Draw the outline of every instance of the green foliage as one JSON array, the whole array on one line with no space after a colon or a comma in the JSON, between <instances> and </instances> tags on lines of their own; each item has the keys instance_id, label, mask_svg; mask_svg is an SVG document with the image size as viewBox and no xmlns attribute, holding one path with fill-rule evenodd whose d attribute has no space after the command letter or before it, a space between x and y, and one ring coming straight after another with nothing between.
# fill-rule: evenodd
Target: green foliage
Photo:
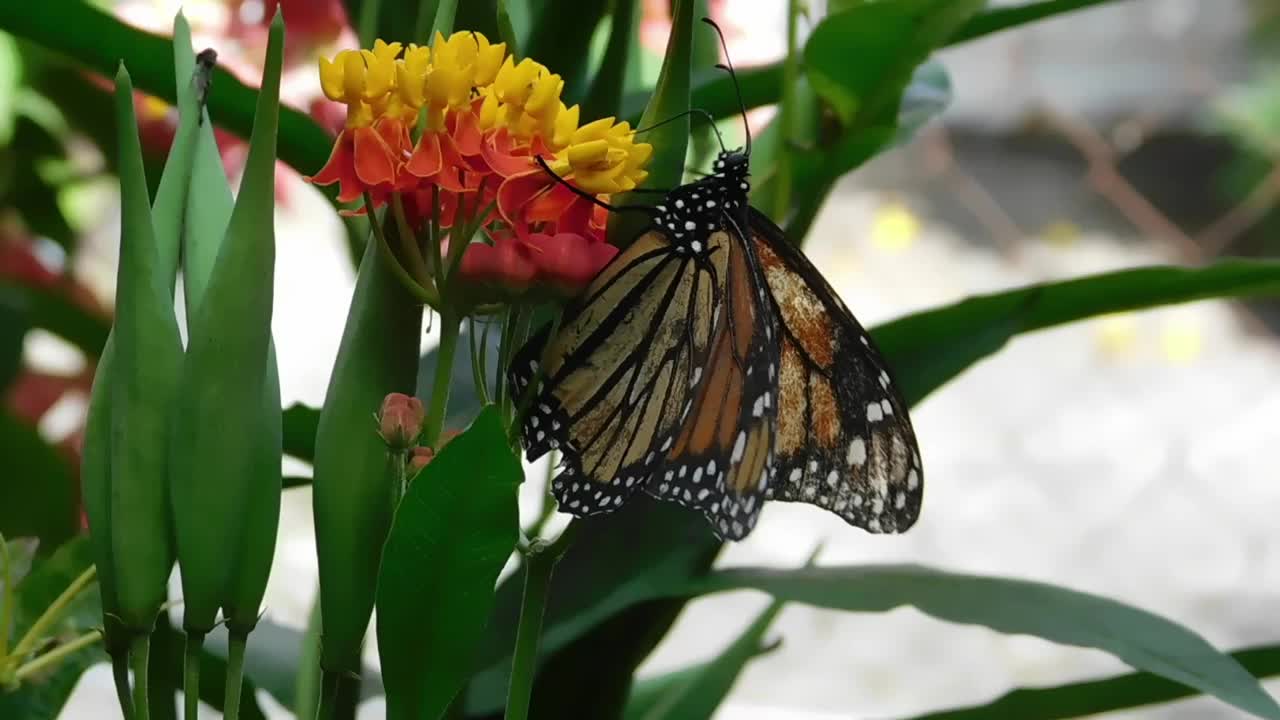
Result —
<instances>
[{"instance_id":1,"label":"green foliage","mask_svg":"<svg viewBox=\"0 0 1280 720\"><path fill-rule=\"evenodd\" d=\"M487 622L494 599L494 585L519 536L517 489L523 477L518 460L506 449L505 430L495 407L484 410L468 430L451 441L412 482L399 508L385 547L378 577L378 642L388 700L389 719L440 718L466 680L469 661Z\"/></svg>"},{"instance_id":2,"label":"green foliage","mask_svg":"<svg viewBox=\"0 0 1280 720\"><path fill-rule=\"evenodd\" d=\"M0 7L0 28L106 74L124 57L142 90L179 102L182 121L151 205L125 75L118 84L119 133L89 132L110 151L122 183L123 228L116 329L57 294L4 281L0 300L0 381L12 378L21 356L13 350L30 328L48 329L100 358L85 442L84 501L95 535L42 558L19 587L19 629L33 621L94 557L102 588L81 598L57 629L68 632L105 617L109 649L118 650L119 618L144 633L162 601L169 562L163 494L152 481L171 460L187 624L203 635L221 606L232 630L212 632L208 650L192 655L200 698L233 716L240 659L248 676L239 717L263 717L252 691L259 687L308 716L347 717L359 694L383 692L382 679L360 660L374 604L391 718L480 717L526 717L674 718L711 716L749 661L768 651L764 635L785 601L869 614L909 605L942 620L1103 650L1144 672L1051 688L1017 690L984 706L935 712L927 718L1074 717L1205 693L1260 717L1280 717L1280 709L1254 678L1280 673L1280 649L1268 647L1227 655L1176 623L1111 600L1045 584L904 566L710 570L721 547L694 513L639 496L614 514L576 522L553 558L538 555L518 527L519 464L508 441L510 418L484 402L474 379L495 373L496 347L477 371L448 352L419 357L423 310L398 282L377 243L367 243L324 409L281 408L271 336L273 174L275 155L307 174L328 158L332 140L311 119L275 103L282 46L276 26L261 94L217 70L205 115L193 98L189 38L179 22L175 44L131 28L86 2ZM711 67L715 36L695 22L705 2L675 0L673 28L656 86L635 91L639 1L386 2L351 0L346 6L368 37L427 42L430 29L475 28L564 75L566 103L583 102L584 119L612 115L646 126L678 117L643 137L656 147L648 187L679 185L689 163L690 107L726 119L742 109L781 103L779 119L753 139L754 200L801 242L834 182L882 150L907 140L950 100L950 82L934 50L1101 1L1049 0L989 8L976 0L842 0L784 63L741 70L742 104L726 74ZM1011 289L903 317L872 330L912 405L1021 334L1107 313L1202 299L1280 295L1280 263L1231 261L1200 268L1148 267ZM256 625L279 514L280 452L315 462L313 496L321 586L318 606L306 635L263 622L244 658L243 634ZM20 481L0 483L0 532L40 536L49 548L75 532L75 482L61 458L23 420L0 414L0 447ZM26 225L74 249L74 231L53 199L58 188L34 166L67 152L60 132L5 103L22 76L0 61L0 158L34 179L0 187L0 201L20 205ZM686 669L636 683L635 672L692 597L737 589L767 591L775 601L722 652ZM401 498L403 462L376 433L375 415L386 393L416 391L432 407L431 428L471 426L437 453ZM69 656L49 675L0 693L0 717L54 717L86 664L103 657L96 646ZM183 640L163 615L151 638L151 710L171 718L173 692L182 682ZM214 141L213 123L253 139L244 188L234 204ZM171 301L180 238L190 336L178 415L168 412L181 353ZM526 557L500 585L497 576L517 545ZM592 41L599 34L604 52L593 66ZM693 162L708 151L701 127ZM178 441L170 456L164 447L171 425ZM0 42L0 56L19 54L12 42Z\"/></svg>"}]
</instances>

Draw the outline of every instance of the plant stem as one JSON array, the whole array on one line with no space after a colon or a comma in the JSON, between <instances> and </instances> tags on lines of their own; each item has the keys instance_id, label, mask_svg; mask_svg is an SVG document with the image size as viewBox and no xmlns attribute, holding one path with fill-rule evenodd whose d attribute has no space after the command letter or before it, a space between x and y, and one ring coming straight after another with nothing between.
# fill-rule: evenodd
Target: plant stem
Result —
<instances>
[{"instance_id":1,"label":"plant stem","mask_svg":"<svg viewBox=\"0 0 1280 720\"><path fill-rule=\"evenodd\" d=\"M0 664L8 658L9 639L12 621L12 609L14 597L11 569L11 559L6 539L0 533L0 560L3 564L3 573L0 579L3 583L3 593L0 597Z\"/></svg>"},{"instance_id":2,"label":"plant stem","mask_svg":"<svg viewBox=\"0 0 1280 720\"><path fill-rule=\"evenodd\" d=\"M238 720L245 659L247 647L247 634L239 632L232 631L229 636L226 672L226 682L223 711L225 720Z\"/></svg>"},{"instance_id":3,"label":"plant stem","mask_svg":"<svg viewBox=\"0 0 1280 720\"><path fill-rule=\"evenodd\" d=\"M436 293L420 285L403 266L388 243L379 219L370 217L370 226L374 236L374 241L378 243L379 249L392 272L405 288L419 301L433 307L439 305L440 301ZM371 196L365 192L365 199L366 207L372 207Z\"/></svg>"},{"instance_id":4,"label":"plant stem","mask_svg":"<svg viewBox=\"0 0 1280 720\"><path fill-rule=\"evenodd\" d=\"M525 565L525 583L517 632L505 719L510 720L528 720L538 649L549 586L554 568L571 543L577 531L577 521L572 521L551 545L536 539L529 548Z\"/></svg>"},{"instance_id":5,"label":"plant stem","mask_svg":"<svg viewBox=\"0 0 1280 720\"><path fill-rule=\"evenodd\" d=\"M14 678L20 682L28 678L56 665L69 656L103 639L100 631L95 630L81 636L70 642L63 644L19 667L15 673Z\"/></svg>"},{"instance_id":6,"label":"plant stem","mask_svg":"<svg viewBox=\"0 0 1280 720\"><path fill-rule=\"evenodd\" d=\"M184 720L198 720L198 710L200 691L200 671L201 655L205 634L189 630L186 634L184 657Z\"/></svg>"},{"instance_id":7,"label":"plant stem","mask_svg":"<svg viewBox=\"0 0 1280 720\"><path fill-rule=\"evenodd\" d=\"M67 587L42 613L13 648L13 655L20 658L32 652L39 641L61 617L70 605L96 577L96 566L90 566Z\"/></svg>"},{"instance_id":8,"label":"plant stem","mask_svg":"<svg viewBox=\"0 0 1280 720\"><path fill-rule=\"evenodd\" d=\"M319 697L321 690L320 654L321 626L321 614L320 595L318 591L315 596L303 638L303 645L298 664L298 669L295 681L294 711L297 720L310 720L316 717L319 709Z\"/></svg>"},{"instance_id":9,"label":"plant stem","mask_svg":"<svg viewBox=\"0 0 1280 720\"><path fill-rule=\"evenodd\" d=\"M150 635L143 634L136 637L131 641L130 656L130 662L133 678L133 707L135 720L150 720L149 707L148 671L150 648Z\"/></svg>"},{"instance_id":10,"label":"plant stem","mask_svg":"<svg viewBox=\"0 0 1280 720\"><path fill-rule=\"evenodd\" d=\"M111 657L112 673L118 701L123 715L126 720L132 720L134 714L130 692L129 671L129 658L127 650L114 653Z\"/></svg>"},{"instance_id":11,"label":"plant stem","mask_svg":"<svg viewBox=\"0 0 1280 720\"><path fill-rule=\"evenodd\" d=\"M440 322L441 338L437 353L437 359L430 398L430 409L424 423L423 444L438 451L438 445L446 414L457 342L459 337L460 320L447 310L440 313Z\"/></svg>"},{"instance_id":12,"label":"plant stem","mask_svg":"<svg viewBox=\"0 0 1280 720\"><path fill-rule=\"evenodd\" d=\"M360 678L349 673L330 671L323 671L320 703L317 715L318 720L353 720L359 698Z\"/></svg>"}]
</instances>

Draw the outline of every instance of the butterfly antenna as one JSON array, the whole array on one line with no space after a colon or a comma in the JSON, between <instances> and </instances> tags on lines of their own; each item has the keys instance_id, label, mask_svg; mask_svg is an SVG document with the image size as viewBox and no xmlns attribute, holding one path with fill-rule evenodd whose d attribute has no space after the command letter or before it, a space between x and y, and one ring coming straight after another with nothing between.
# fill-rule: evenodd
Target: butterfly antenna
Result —
<instances>
[{"instance_id":1,"label":"butterfly antenna","mask_svg":"<svg viewBox=\"0 0 1280 720\"><path fill-rule=\"evenodd\" d=\"M697 115L705 119L717 138L718 143L722 151L726 149L722 136L716 124L713 116L705 110L695 108L681 113L644 128L636 129L634 133L648 132L685 117L692 115Z\"/></svg>"},{"instance_id":2,"label":"butterfly antenna","mask_svg":"<svg viewBox=\"0 0 1280 720\"><path fill-rule=\"evenodd\" d=\"M651 218L657 217L658 213L655 208L637 205L615 206L604 202L575 186L552 170L541 155L537 155L534 160L545 172L576 195L587 200L597 206L611 212L635 212L642 213Z\"/></svg>"},{"instance_id":3,"label":"butterfly antenna","mask_svg":"<svg viewBox=\"0 0 1280 720\"><path fill-rule=\"evenodd\" d=\"M752 140L749 126L746 120L746 108L738 78L729 56L725 35L719 25L709 17L703 17L702 21L713 28L719 38L725 58L725 63L716 64L716 67L727 71L733 83L736 95L739 102L746 138L746 145L745 152L749 156L751 152L751 144Z\"/></svg>"}]
</instances>

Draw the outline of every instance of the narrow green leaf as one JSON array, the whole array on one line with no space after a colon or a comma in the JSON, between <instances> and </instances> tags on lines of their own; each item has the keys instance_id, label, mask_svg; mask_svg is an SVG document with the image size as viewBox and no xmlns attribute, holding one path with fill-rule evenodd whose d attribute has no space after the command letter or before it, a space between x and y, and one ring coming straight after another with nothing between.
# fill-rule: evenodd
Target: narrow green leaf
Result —
<instances>
[{"instance_id":1,"label":"narrow green leaf","mask_svg":"<svg viewBox=\"0 0 1280 720\"><path fill-rule=\"evenodd\" d=\"M1057 643L1103 650L1132 666L1197 689L1245 711L1264 718L1280 718L1280 707L1245 669L1190 630L1167 619L1111 599L1038 582L952 573L913 565L888 565L808 568L795 570L744 568L718 572L689 585L685 592L700 594L739 589L760 589L776 599L853 612L885 612L901 606L912 606L939 619L967 625L981 625L1006 634L1030 635Z\"/></svg>"},{"instance_id":2,"label":"narrow green leaf","mask_svg":"<svg viewBox=\"0 0 1280 720\"><path fill-rule=\"evenodd\" d=\"M1214 298L1280 295L1280 261L1226 260L1202 268L1154 267L1125 270L1021 288L977 297L894 320L871 331L889 361L903 394L913 404L976 362L998 350L1012 337L1024 333L1108 313Z\"/></svg>"},{"instance_id":3,"label":"narrow green leaf","mask_svg":"<svg viewBox=\"0 0 1280 720\"><path fill-rule=\"evenodd\" d=\"M363 640L373 606L377 573L383 545L391 522L392 487L384 472L386 445L376 433L375 415L387 393L414 393L423 311L385 265L375 242L368 242L358 271L356 285L337 357L314 435L314 480L312 488L324 634L321 665L328 674L359 673ZM293 451L306 450L302 443L311 412L295 407L285 414L286 447Z\"/></svg>"},{"instance_id":4,"label":"narrow green leaf","mask_svg":"<svg viewBox=\"0 0 1280 720\"><path fill-rule=\"evenodd\" d=\"M1117 0L1040 0L1036 2L1028 2L1015 6L991 7L972 18L952 35L947 44L957 44L1003 30L1016 28L1029 23L1054 16L1109 3Z\"/></svg>"},{"instance_id":5,"label":"narrow green leaf","mask_svg":"<svg viewBox=\"0 0 1280 720\"><path fill-rule=\"evenodd\" d=\"M636 0L616 0L612 11L609 37L600 66L591 81L582 103L581 117L587 120L619 114L627 69L633 43L638 41L637 25L640 19Z\"/></svg>"},{"instance_id":6,"label":"narrow green leaf","mask_svg":"<svg viewBox=\"0 0 1280 720\"><path fill-rule=\"evenodd\" d=\"M33 678L15 689L0 691L0 717L27 720L56 720L85 670L94 664L106 660L100 643L63 659L50 674ZM16 587L16 629L19 633L29 627L67 586L93 564L92 549L86 537L78 537L65 543L55 551L36 561L31 571ZM53 629L54 642L65 642L87 632L102 620L97 590L91 586L72 604L67 615ZM42 647L43 652L52 647Z\"/></svg>"},{"instance_id":7,"label":"narrow green leaf","mask_svg":"<svg viewBox=\"0 0 1280 720\"><path fill-rule=\"evenodd\" d=\"M608 0L546 0L541 13L535 21L529 36L526 52L527 56L545 65L553 72L561 75L565 82L564 97L566 105L571 105L581 99L584 93L591 40L609 4ZM594 118L583 116L584 121Z\"/></svg>"},{"instance_id":8,"label":"narrow green leaf","mask_svg":"<svg viewBox=\"0 0 1280 720\"><path fill-rule=\"evenodd\" d=\"M436 9L431 27L431 31L428 38L424 38L421 42L425 43L434 38L437 32L448 38L454 30L454 23L458 7L458 0L439 0L436 4Z\"/></svg>"},{"instance_id":9,"label":"narrow green leaf","mask_svg":"<svg viewBox=\"0 0 1280 720\"><path fill-rule=\"evenodd\" d=\"M102 350L111 326L110 319L87 310L73 300L63 287L37 288L19 284L12 280L0 280L0 296L7 298L2 302L23 308L31 327L44 329L66 340L90 357L96 357Z\"/></svg>"},{"instance_id":10,"label":"narrow green leaf","mask_svg":"<svg viewBox=\"0 0 1280 720\"><path fill-rule=\"evenodd\" d=\"M468 430L451 441L414 480L399 507L383 555L377 589L378 645L387 692L387 713L392 720L413 719L429 720L440 717L466 681L470 660L483 633L494 601L494 585L519 536L517 490L524 476L519 462L507 448L505 430L495 407L484 410Z\"/></svg>"},{"instance_id":11,"label":"narrow green leaf","mask_svg":"<svg viewBox=\"0 0 1280 720\"><path fill-rule=\"evenodd\" d=\"M1090 716L1191 697L1201 694L1192 688L1151 673L1135 672L1102 679L1071 683L1052 687L1015 689L989 703L979 706L940 711L917 716L911 720L1001 720L1005 718L1019 718L1023 720L1055 720ZM1235 651L1230 655L1252 675L1260 679L1280 675L1280 644Z\"/></svg>"},{"instance_id":12,"label":"narrow green leaf","mask_svg":"<svg viewBox=\"0 0 1280 720\"><path fill-rule=\"evenodd\" d=\"M743 670L750 661L767 651L762 645L764 635L785 603L774 600L716 659L636 686L627 704L624 720L679 720L683 718L710 718L724 701Z\"/></svg>"},{"instance_id":13,"label":"narrow green leaf","mask_svg":"<svg viewBox=\"0 0 1280 720\"><path fill-rule=\"evenodd\" d=\"M691 62L694 0L676 0L673 7L671 31L657 84L637 124L637 128L643 129L665 123L645 133L641 139L653 146L654 152L648 168L649 176L643 184L645 188L669 190L682 184L690 132L690 120L687 114L690 107ZM628 245L643 226L643 221L631 214L616 214L610 219L609 232L610 243L622 246ZM614 204L622 206L632 202L627 194L613 200Z\"/></svg>"},{"instance_id":14,"label":"narrow green leaf","mask_svg":"<svg viewBox=\"0 0 1280 720\"><path fill-rule=\"evenodd\" d=\"M111 77L121 60L134 70L137 88L170 102L176 102L173 59L170 40L129 26L94 4L70 0L44 3L0 3L0 29L71 57L87 68ZM281 108L279 158L305 174L313 173L324 164L332 148L333 138L306 114L289 108ZM250 137L258 94L225 70L217 69L207 98L212 117L217 124L244 138Z\"/></svg>"},{"instance_id":15,"label":"narrow green leaf","mask_svg":"<svg viewBox=\"0 0 1280 720\"><path fill-rule=\"evenodd\" d=\"M507 51L514 57L517 62L523 58L522 48L525 47L530 30L530 10L528 6L528 0L497 0L496 4L497 24L501 40L507 44Z\"/></svg>"}]
</instances>

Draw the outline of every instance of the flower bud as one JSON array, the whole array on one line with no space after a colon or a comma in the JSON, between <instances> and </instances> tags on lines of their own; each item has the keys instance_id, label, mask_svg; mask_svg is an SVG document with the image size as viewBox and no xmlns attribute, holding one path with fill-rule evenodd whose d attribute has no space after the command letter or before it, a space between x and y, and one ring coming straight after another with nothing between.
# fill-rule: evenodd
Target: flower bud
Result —
<instances>
[{"instance_id":1,"label":"flower bud","mask_svg":"<svg viewBox=\"0 0 1280 720\"><path fill-rule=\"evenodd\" d=\"M408 464L408 476L411 478L417 475L433 458L435 453L431 448L423 446L413 447Z\"/></svg>"},{"instance_id":2,"label":"flower bud","mask_svg":"<svg viewBox=\"0 0 1280 720\"><path fill-rule=\"evenodd\" d=\"M424 408L420 400L402 393L394 392L385 396L379 415L379 434L392 450L406 450L412 447L421 431L425 416Z\"/></svg>"}]
</instances>

